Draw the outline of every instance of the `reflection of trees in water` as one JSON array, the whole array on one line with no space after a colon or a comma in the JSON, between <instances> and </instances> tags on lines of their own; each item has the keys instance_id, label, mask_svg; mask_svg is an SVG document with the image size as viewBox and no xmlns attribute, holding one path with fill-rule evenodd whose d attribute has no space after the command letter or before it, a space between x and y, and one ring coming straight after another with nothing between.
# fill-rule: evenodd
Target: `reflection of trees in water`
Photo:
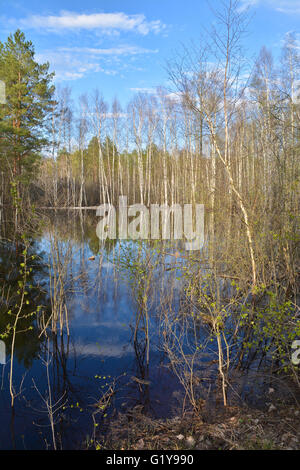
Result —
<instances>
[{"instance_id":1,"label":"reflection of trees in water","mask_svg":"<svg viewBox=\"0 0 300 470\"><path fill-rule=\"evenodd\" d=\"M45 315L49 315L49 297L43 286L43 279L46 273L46 270L42 260L42 252L38 253L35 242L31 240L31 243L28 244L27 255L26 296L22 306L21 316L17 326L17 331L15 343L15 354L18 361L28 368L32 365L32 361L37 357L42 340L39 336L39 330L37 322L37 316L33 313L43 311ZM18 310L20 305L22 294L22 286L24 278L22 271L22 266L24 259L23 251L26 246L23 239L18 239L18 246L16 250L16 239L14 242L2 240L0 243L0 277L1 281L0 318L0 334L7 332L8 336L5 340L8 352L10 353L11 343L11 331L9 327L12 324L14 316Z\"/></svg>"},{"instance_id":2,"label":"reflection of trees in water","mask_svg":"<svg viewBox=\"0 0 300 470\"><path fill-rule=\"evenodd\" d=\"M60 210L54 211L46 211L43 215L48 222L47 225L49 230L51 231L55 230L56 235L62 242L71 240L77 244L84 242L89 248L94 255L98 254L100 249L104 249L109 253L117 243L117 241L108 239L100 244L99 238L97 237L96 230L98 220L95 210Z\"/></svg>"},{"instance_id":3,"label":"reflection of trees in water","mask_svg":"<svg viewBox=\"0 0 300 470\"><path fill-rule=\"evenodd\" d=\"M88 261L87 252L87 243L90 249L94 240L98 241L93 225L93 217L85 214L64 218L56 214L53 218L45 217L42 221L46 234L46 241L52 243L51 236L55 239L57 251L55 255L57 264L62 274L61 279L65 284L63 303L79 293L85 296L98 294L103 300L112 287L117 295L119 273L118 268L123 248L129 255L129 266L124 271L125 277L132 276L132 292L136 302L136 309L134 315L134 334L132 338L136 360L133 382L136 386L139 394L139 401L146 411L150 408L150 399L149 370L150 366L149 351L149 310L152 300L152 285L156 251L150 248L133 256L128 250L128 244L121 248L116 241L107 240L102 246L99 260L92 262ZM49 266L53 268L53 253L45 253L38 250L39 241L32 238L28 244L28 273L27 281L31 286L27 298L29 303L24 305L23 315L31 314L38 306L43 306L38 316L33 315L20 320L18 330L23 331L16 335L15 356L19 363L23 363L27 368L31 368L34 358L39 361L40 381L35 384L46 401L49 393L45 384L46 376L43 372L43 363L47 362L50 347L49 377L53 404L62 397L66 398L75 397L77 392L74 388L74 371L69 368L77 366L73 356L69 362L71 338L65 328L61 329L58 320L58 329L52 328L52 321L48 322L53 314L53 304L51 300L49 277ZM23 240L19 238L17 251L15 242L1 242L0 247L0 268L2 301L1 306L0 331L4 331L10 319L7 313L10 307L18 304L19 290L18 281L22 281L22 275L18 269L23 260L22 253L24 246ZM68 434L70 427L70 419L66 412L60 412L55 423L55 435L58 441ZM35 412L43 416L45 402L38 403L38 395L32 400L36 405ZM113 271L102 270L103 258L112 263ZM91 279L91 272L98 275ZM95 253L99 254L99 248ZM135 258L136 264L132 263Z\"/></svg>"},{"instance_id":4,"label":"reflection of trees in water","mask_svg":"<svg viewBox=\"0 0 300 470\"><path fill-rule=\"evenodd\" d=\"M131 377L136 385L138 391L139 401L145 412L150 411L151 402L150 395L150 389L149 372L151 367L150 360L151 312L154 305L155 293L155 287L157 284L155 277L156 271L160 263L160 257L157 252L156 246L146 242L125 242L120 248L117 259L115 261L121 277L124 277L129 284L131 292L135 305L135 311L133 312L131 325L132 333L132 341L135 354L136 366L136 376Z\"/></svg>"},{"instance_id":5,"label":"reflection of trees in water","mask_svg":"<svg viewBox=\"0 0 300 470\"><path fill-rule=\"evenodd\" d=\"M207 250L200 255L193 253L181 253L180 242L174 247L167 243L107 240L100 245L96 233L97 218L94 211L53 211L42 219L45 230L45 241L56 244L56 254L38 252L37 243L31 238L28 254L30 273L27 280L33 285L28 294L29 305L24 304L24 314L29 314L39 305L43 306L43 321L35 322L36 316L24 318L17 328L23 331L16 338L15 354L19 362L29 368L36 357L45 360L48 353L46 341L49 337L51 361L49 368L54 403L62 397L75 397L74 380L76 361L70 351L72 340L58 314L54 322L46 323L53 315L53 303L50 308L49 264L58 271L63 287L61 299L61 307L68 305L68 301L82 296L83 304L88 306L89 299L98 300L97 309L105 308L113 291L116 307L124 291L123 287L128 285L134 301L131 324L132 332L131 342L135 354L130 389L130 399L137 399L145 412L154 411L153 390L149 377L156 373L157 354L150 354L154 346L162 355L163 361L170 362L183 388L188 388L194 408L200 406L200 398L207 395L206 384L214 387L218 373L217 355L215 346L216 338L226 333L226 339L230 339L236 325L233 321L240 322L240 311L238 307L245 291L241 282L239 292L231 285L232 277L224 269L240 257L240 251L233 252L231 246L226 248L227 238L217 247L213 239L213 251ZM0 242L1 309L0 332L4 331L11 319L7 311L19 303L19 282L22 278L19 267L22 262L23 240L19 237L16 251L16 239L12 242ZM68 435L70 428L70 418L67 413L60 413L55 425L55 431L58 441ZM215 288L204 289L203 275L209 273L215 262ZM239 345L236 341L231 351L231 367ZM229 319L220 324L219 313L226 310ZM242 363L249 368L255 354ZM238 305L233 309L234 291ZM225 365L225 354L219 362ZM35 260L30 260L30 255L36 255ZM239 322L239 334L243 331ZM52 266L55 257L56 268ZM203 372L208 378L203 380ZM95 255L90 261L91 252ZM220 283L223 278L224 289ZM214 227L215 236L218 230ZM236 317L232 315L236 309Z\"/></svg>"},{"instance_id":6,"label":"reflection of trees in water","mask_svg":"<svg viewBox=\"0 0 300 470\"><path fill-rule=\"evenodd\" d=\"M39 404L40 408L38 411L41 419L44 424L45 433L47 434L45 427L48 425L49 432L51 432L52 445L54 449L58 448L62 449L65 447L64 440L70 425L70 419L64 410L68 404L75 391L70 377L75 374L75 366L71 371L69 366L70 344L70 335L62 333L49 333L47 341L43 341L42 351L39 359L44 366L44 374L46 382L45 391L40 387L35 386L36 390L42 399Z\"/></svg>"}]
</instances>

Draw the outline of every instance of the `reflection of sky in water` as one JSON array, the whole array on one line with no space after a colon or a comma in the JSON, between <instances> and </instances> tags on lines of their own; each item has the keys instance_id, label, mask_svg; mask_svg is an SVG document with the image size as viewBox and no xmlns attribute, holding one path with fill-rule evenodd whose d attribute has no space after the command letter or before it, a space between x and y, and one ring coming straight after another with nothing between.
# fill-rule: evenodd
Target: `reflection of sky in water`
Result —
<instances>
[{"instance_id":1,"label":"reflection of sky in water","mask_svg":"<svg viewBox=\"0 0 300 470\"><path fill-rule=\"evenodd\" d=\"M55 227L65 229L58 242L61 253L68 253L67 300L70 336L58 336L49 339L53 356L49 368L53 395L53 399L67 398L67 408L61 416L57 427L62 436L63 448L80 448L87 435L91 435L93 428L91 413L95 410L90 406L101 397L107 379L117 378L117 390L112 404L118 412L141 403L153 416L166 417L179 411L175 408L182 400L177 401L182 390L175 376L164 366L168 363L162 351L161 339L159 335L159 319L156 314L162 289L167 294L173 293L172 311L178 310L182 284L179 278L183 261L167 255L158 269L152 284L153 297L150 309L150 357L149 372L145 372L145 356L138 357L138 350L134 347L133 336L136 315L138 310L130 284L128 270L120 271L118 262L113 264L113 254L130 254L135 247L132 243L116 243L114 247L110 245L97 255L94 229L89 228L89 236L67 225L67 220L60 219ZM39 356L45 357L46 344L44 338L29 369L24 368L25 355L31 352L28 343L16 356L14 371L14 383L17 394L15 416L12 422L8 382L9 364L0 369L0 449L10 449L14 447L21 449L45 449L45 439L51 443L50 429L39 395L47 393L46 370ZM215 376L217 364L212 371L207 369L208 362L215 357L215 344L210 344L208 349L202 354L198 371L206 377L211 373ZM43 252L44 262L48 263L51 245L50 232L37 239L38 252ZM38 272L36 276L44 286L45 290L49 289L49 279ZM81 415L69 406L78 402L84 411ZM149 386L142 385L131 377L149 380ZM255 384L257 397L259 384L256 378ZM33 378L40 392L34 389ZM95 255L94 261L88 259ZM68 252L69 244L73 249Z\"/></svg>"},{"instance_id":2,"label":"reflection of sky in water","mask_svg":"<svg viewBox=\"0 0 300 470\"><path fill-rule=\"evenodd\" d=\"M164 362L164 356L159 344L157 319L154 314L156 302L152 304L150 327L150 364L149 375L145 376L138 364L133 343L134 322L137 309L126 274L118 274L110 260L113 254L105 255L100 264L100 255L93 261L87 260L93 254L87 244L80 244L71 240L72 247L72 269L68 271L73 275L72 291L67 300L69 318L70 338L57 336L59 347L57 362L53 360L50 366L50 373L54 391L54 396L59 397L63 389L67 389L69 404L78 402L87 412L74 418L74 422L62 424L66 445L74 446L75 435L80 442L92 429L90 405L101 396L102 381L95 379L95 375L119 377L118 390L113 404L120 409L124 403L130 406L149 403L151 413L158 416L166 416L171 412L173 404L171 398L179 386L174 376L165 368L158 367ZM35 358L29 370L25 370L23 364L15 362L14 382L17 387L25 373L22 391L16 402L15 432L17 448L44 448L45 444L39 434L40 429L50 439L38 394L33 385L33 377L42 395L47 391L46 371L39 358ZM8 387L8 364L3 374L3 388L0 392L0 411L2 423L6 424L0 427L0 448L13 448L11 436L8 431L11 418L10 403ZM50 249L49 234L38 239L38 251L43 251L47 263ZM149 380L150 387L142 387L136 382L131 380L132 376ZM61 242L62 253L67 249L68 241ZM174 290L177 291L178 281L174 280ZM115 252L120 248L117 243ZM45 286L49 286L48 278ZM78 279L80 273L82 278Z\"/></svg>"}]
</instances>

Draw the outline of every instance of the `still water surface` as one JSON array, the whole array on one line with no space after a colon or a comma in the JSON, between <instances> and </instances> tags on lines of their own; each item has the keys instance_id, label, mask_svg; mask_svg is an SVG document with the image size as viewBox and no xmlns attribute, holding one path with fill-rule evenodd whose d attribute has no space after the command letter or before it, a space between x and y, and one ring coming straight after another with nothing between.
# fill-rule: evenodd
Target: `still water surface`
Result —
<instances>
[{"instance_id":1,"label":"still water surface","mask_svg":"<svg viewBox=\"0 0 300 470\"><path fill-rule=\"evenodd\" d=\"M191 344L195 348L195 340L205 343L210 333L202 327L195 331L195 323L187 324L191 310L183 293L185 259L180 246L126 242L110 242L101 247L96 235L97 219L93 210L81 214L61 211L55 215L46 213L42 231L32 240L29 255L35 255L31 265L29 302L23 308L25 315L40 307L37 314L26 318L18 327L24 332L17 333L13 373L14 392L16 396L14 410L11 409L9 387L10 345L7 345L6 365L0 365L0 449L52 449L53 442L46 403L51 396L57 448L68 449L87 448L86 442L93 436L95 405L114 382L115 387L109 407L99 425L105 433L106 424L119 413L137 406L152 417L170 417L180 414L184 397L183 387L172 369L166 349L166 330L161 327L168 317L178 326L179 347L188 355ZM6 295L0 299L0 334L12 319L6 314L11 304L18 301L19 264L16 260L16 244L7 242L8 234L2 235L0 246L0 279ZM241 373L233 372L236 387L228 389L229 399L245 401L253 405L266 402L271 381L269 374L251 376L250 370ZM217 368L216 343L210 341L205 351L199 355L199 363L194 366L199 380L198 397L212 397L216 386ZM56 334L51 333L51 322L47 323L53 310L55 281L59 292L60 284L57 271L62 273L66 311L64 307L56 323ZM186 335L179 330L184 322ZM150 320L145 321L145 309ZM147 286L147 298L143 297ZM150 340L147 344L146 331ZM48 334L40 333L47 330Z\"/></svg>"},{"instance_id":2,"label":"still water surface","mask_svg":"<svg viewBox=\"0 0 300 470\"><path fill-rule=\"evenodd\" d=\"M137 343L133 341L136 318L139 309L126 267L129 253L136 249L129 242L115 243L99 250L95 230L96 218L79 217L73 214L51 218L51 228L46 226L34 242L34 252L38 254L38 267L33 275L34 281L46 293L41 302L43 306L49 297L50 284L47 266L53 253L53 232L56 236L57 251L62 255L62 263L67 265L67 285L68 333L65 326L62 334L39 338L38 330L23 340L17 342L13 379L16 397L14 414L10 407L9 382L9 354L6 366L0 366L1 379L0 400L0 449L38 449L51 448L51 434L48 416L43 398L49 396L45 361L49 361L49 372L53 404L57 401L56 428L63 448L79 448L93 431L93 423L91 416L94 410L93 404L97 401L113 379L117 379L117 392L114 397L112 409L123 410L138 405L153 416L164 417L174 414L178 401L177 397L182 391L177 379L167 366L168 362L160 342L158 309L161 290L172 291L172 304L178 304L179 288L178 273L174 266L174 258L164 259L169 272L162 273L160 266L154 274L148 303L150 320L149 368L147 367L144 332L140 331ZM1 259L2 270L10 256L8 247L2 244ZM121 267L120 258L124 261Z\"/></svg>"}]
</instances>

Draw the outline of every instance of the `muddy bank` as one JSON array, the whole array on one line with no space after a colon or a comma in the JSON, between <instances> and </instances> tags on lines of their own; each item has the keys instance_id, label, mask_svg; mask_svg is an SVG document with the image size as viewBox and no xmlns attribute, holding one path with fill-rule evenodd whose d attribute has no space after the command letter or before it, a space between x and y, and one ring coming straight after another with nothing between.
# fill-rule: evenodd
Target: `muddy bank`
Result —
<instances>
[{"instance_id":1,"label":"muddy bank","mask_svg":"<svg viewBox=\"0 0 300 470\"><path fill-rule=\"evenodd\" d=\"M291 450L298 450L300 446L300 409L299 405L284 406L278 402L270 404L268 411L252 409L246 406L240 407L229 407L221 409L217 412L205 410L199 415L188 413L181 417L177 416L171 419L164 420L160 419L153 419L142 414L139 406L124 414L120 414L110 425L105 439L100 437L96 440L97 449L122 450L182 450L186 449L203 450L274 450L278 449Z\"/></svg>"}]
</instances>

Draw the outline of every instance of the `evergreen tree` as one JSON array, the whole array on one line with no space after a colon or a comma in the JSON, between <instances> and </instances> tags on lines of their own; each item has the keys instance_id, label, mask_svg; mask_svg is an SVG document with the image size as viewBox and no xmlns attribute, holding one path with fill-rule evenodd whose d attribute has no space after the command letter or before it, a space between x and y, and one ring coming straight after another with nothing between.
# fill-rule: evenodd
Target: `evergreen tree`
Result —
<instances>
[{"instance_id":1,"label":"evergreen tree","mask_svg":"<svg viewBox=\"0 0 300 470\"><path fill-rule=\"evenodd\" d=\"M0 164L2 169L10 175L10 181L19 188L20 183L29 182L35 166L39 160L41 150L47 145L47 125L49 114L53 105L54 86L51 84L54 74L49 72L49 63L39 64L34 60L35 52L32 42L25 39L25 35L18 29L14 34L9 36L5 43L0 43L0 79L4 81L6 89L6 104L0 106Z\"/></svg>"}]
</instances>

